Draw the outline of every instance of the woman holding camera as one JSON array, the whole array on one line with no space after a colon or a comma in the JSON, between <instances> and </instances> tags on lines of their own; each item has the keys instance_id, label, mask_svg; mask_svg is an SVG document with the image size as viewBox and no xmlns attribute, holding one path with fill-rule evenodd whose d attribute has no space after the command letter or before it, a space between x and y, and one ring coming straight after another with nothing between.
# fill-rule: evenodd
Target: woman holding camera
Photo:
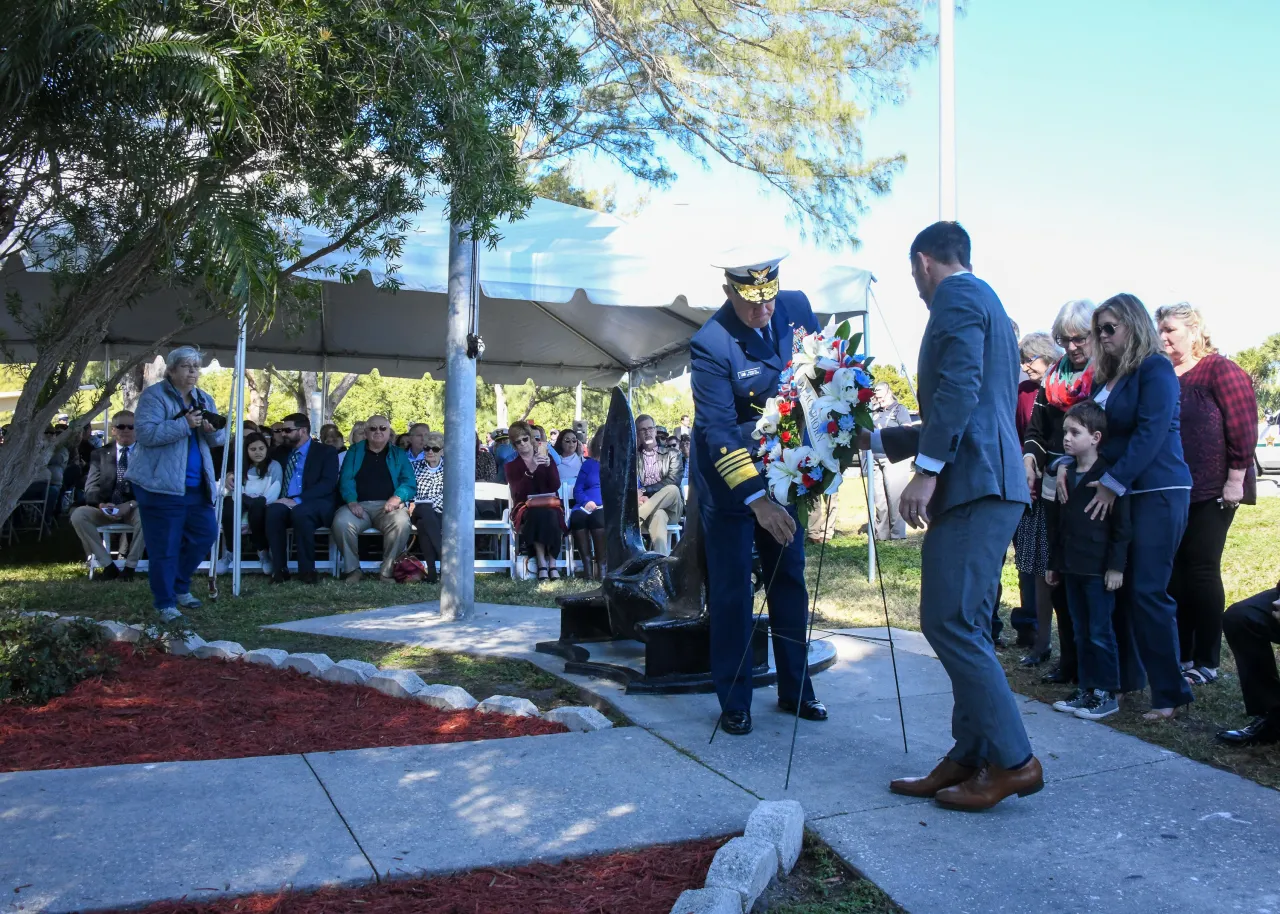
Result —
<instances>
[{"instance_id":1,"label":"woman holding camera","mask_svg":"<svg viewBox=\"0 0 1280 914\"><path fill-rule=\"evenodd\" d=\"M211 396L197 389L202 355L195 348L183 346L168 353L165 378L141 392L135 413L137 444L126 475L134 488L149 557L149 579L155 608L166 622L182 615L178 607L196 608L201 602L190 594L191 579L200 562L210 551L217 534L213 497L218 484L209 447L226 445L226 419L217 415Z\"/></svg>"}]
</instances>

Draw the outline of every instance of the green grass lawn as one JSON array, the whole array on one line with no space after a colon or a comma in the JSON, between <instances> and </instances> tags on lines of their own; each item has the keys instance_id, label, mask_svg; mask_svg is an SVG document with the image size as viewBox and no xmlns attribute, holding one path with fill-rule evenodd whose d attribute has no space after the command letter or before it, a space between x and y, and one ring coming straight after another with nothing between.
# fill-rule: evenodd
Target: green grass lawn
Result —
<instances>
[{"instance_id":1,"label":"green grass lawn","mask_svg":"<svg viewBox=\"0 0 1280 914\"><path fill-rule=\"evenodd\" d=\"M270 647L329 653L332 657L362 659L379 665L417 669L432 680L460 684L480 697L502 690L532 698L541 705L583 701L574 688L526 663L460 655L389 644L265 630L260 626L298 619L438 599L438 586L388 584L367 580L354 585L326 578L319 586L271 585L258 575L248 575L240 599L229 596L229 578L222 578L223 597L188 613L192 627L207 639L234 639L249 648ZM89 583L74 536L65 522L55 536L40 544L26 542L0 555L0 609L45 610L129 621L140 621L151 603L146 581ZM1224 645L1222 675L1217 683L1196 689L1196 701L1183 719L1154 725L1141 721L1142 699L1135 700L1104 723L1205 762L1280 788L1280 747L1249 750L1224 750L1212 738L1217 729L1246 721L1232 657ZM885 615L879 583L868 583L866 539L855 534L866 516L850 498L841 500L837 535L826 547L817 602L819 623L837 627L883 626ZM1264 499L1258 506L1241 508L1230 535L1224 559L1224 579L1229 603L1274 585L1280 577L1280 556L1274 548L1280 526L1280 499ZM881 544L878 553L890 621L894 626L918 631L919 535L912 535L907 541ZM555 596L591 586L579 580L544 583L514 581L503 575L480 575L476 582L476 601L553 607ZM1048 702L1062 697L1062 688L1041 686L1037 674L1017 667L1018 651L1012 648L1001 653L1012 684L1017 691ZM1019 594L1011 557L1005 569L1005 614ZM807 575L812 589L819 572L819 545L809 546ZM203 596L203 581L192 589Z\"/></svg>"}]
</instances>

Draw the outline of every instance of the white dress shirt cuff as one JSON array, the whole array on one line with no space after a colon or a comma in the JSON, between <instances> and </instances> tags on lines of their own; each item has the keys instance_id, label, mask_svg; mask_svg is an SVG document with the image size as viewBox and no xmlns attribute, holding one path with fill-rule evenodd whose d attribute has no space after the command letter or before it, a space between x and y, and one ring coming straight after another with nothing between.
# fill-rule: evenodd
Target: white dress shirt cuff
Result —
<instances>
[{"instance_id":1,"label":"white dress shirt cuff","mask_svg":"<svg viewBox=\"0 0 1280 914\"><path fill-rule=\"evenodd\" d=\"M749 505L756 500L762 497L766 494L762 489L761 491L754 492L744 499L744 504Z\"/></svg>"},{"instance_id":2,"label":"white dress shirt cuff","mask_svg":"<svg viewBox=\"0 0 1280 914\"><path fill-rule=\"evenodd\" d=\"M917 454L915 461L916 466L924 470L932 472L936 474L941 472L945 467L945 462L922 454Z\"/></svg>"}]
</instances>

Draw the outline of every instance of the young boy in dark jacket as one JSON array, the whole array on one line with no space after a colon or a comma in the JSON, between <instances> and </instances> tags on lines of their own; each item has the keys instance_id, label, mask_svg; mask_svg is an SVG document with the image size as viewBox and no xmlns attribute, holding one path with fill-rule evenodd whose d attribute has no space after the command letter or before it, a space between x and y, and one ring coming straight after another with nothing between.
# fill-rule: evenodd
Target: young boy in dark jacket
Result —
<instances>
[{"instance_id":1,"label":"young boy in dark jacket","mask_svg":"<svg viewBox=\"0 0 1280 914\"><path fill-rule=\"evenodd\" d=\"M1070 697L1054 704L1054 709L1097 721L1118 712L1119 668L1118 648L1112 618L1115 607L1115 592L1122 586L1132 532L1129 499L1121 495L1107 515L1095 521L1086 509L1093 492L1109 465L1097 453L1107 430L1104 409L1091 399L1073 405L1064 418L1064 453L1075 462L1068 465L1065 504L1052 491L1044 493L1049 544L1049 563L1046 578L1050 585L1065 584L1069 610L1074 626L1079 658L1080 688Z\"/></svg>"}]
</instances>

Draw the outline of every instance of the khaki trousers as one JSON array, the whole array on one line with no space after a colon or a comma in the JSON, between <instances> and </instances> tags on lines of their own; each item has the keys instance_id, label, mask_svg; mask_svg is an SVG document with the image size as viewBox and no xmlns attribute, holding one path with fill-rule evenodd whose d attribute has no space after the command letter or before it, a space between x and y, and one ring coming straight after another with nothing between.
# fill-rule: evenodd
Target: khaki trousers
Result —
<instances>
[{"instance_id":1,"label":"khaki trousers","mask_svg":"<svg viewBox=\"0 0 1280 914\"><path fill-rule=\"evenodd\" d=\"M673 523L677 524L681 521L684 503L680 488L674 485L667 485L648 498L646 502L639 506L639 517L642 529L649 534L652 551L663 554L670 554L670 547L667 526Z\"/></svg>"},{"instance_id":2,"label":"khaki trousers","mask_svg":"<svg viewBox=\"0 0 1280 914\"><path fill-rule=\"evenodd\" d=\"M131 501L117 506L120 510L119 515L111 516L95 506L80 506L72 512L71 523L87 555L92 555L100 567L104 567L112 561L107 550L103 547L101 535L97 531L96 527L114 524L129 524L132 528L128 551L125 561L126 567L135 568L143 554L145 546L140 513L135 502Z\"/></svg>"},{"instance_id":3,"label":"khaki trousers","mask_svg":"<svg viewBox=\"0 0 1280 914\"><path fill-rule=\"evenodd\" d=\"M344 574L359 569L358 535L372 526L383 534L383 557L380 572L383 576L389 576L396 558L403 550L407 542L412 528L410 514L403 506L391 511L385 510L383 501L360 501L359 505L364 509L365 518L357 518L346 504L338 509L330 526L341 552Z\"/></svg>"}]
</instances>

